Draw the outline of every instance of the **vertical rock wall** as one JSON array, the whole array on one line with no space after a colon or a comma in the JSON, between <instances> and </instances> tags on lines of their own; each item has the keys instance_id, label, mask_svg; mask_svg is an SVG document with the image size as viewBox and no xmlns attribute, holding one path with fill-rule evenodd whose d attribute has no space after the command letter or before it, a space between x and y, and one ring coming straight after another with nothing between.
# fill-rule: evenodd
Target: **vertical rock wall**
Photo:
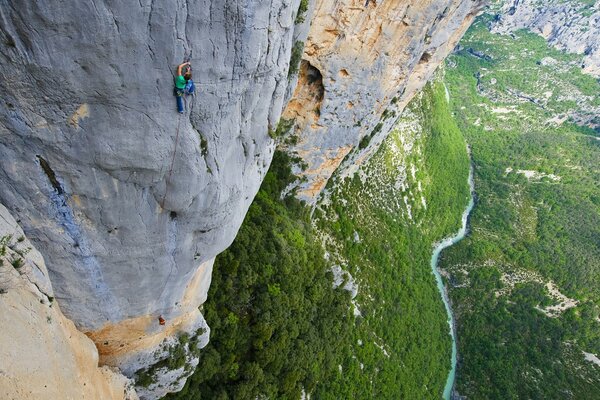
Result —
<instances>
[{"instance_id":1,"label":"vertical rock wall","mask_svg":"<svg viewBox=\"0 0 600 400\"><path fill-rule=\"evenodd\" d=\"M64 313L99 344L101 361L119 366L130 375L153 362L145 354L167 355L159 345L166 338L175 339L178 331L202 332L201 344L209 335L197 306L205 300L214 257L231 243L268 168L275 146L267 131L279 119L285 95L298 0L248 1L173 0L142 0L130 3L110 0L48 2L0 0L0 201L19 219L28 236L45 257L57 299ZM190 56L198 93L187 98L186 113L178 115L173 94L173 78L176 66ZM159 315L167 321L164 326L158 324Z\"/></svg>"},{"instance_id":2,"label":"vertical rock wall","mask_svg":"<svg viewBox=\"0 0 600 400\"><path fill-rule=\"evenodd\" d=\"M354 169L379 146L403 108L432 75L437 67L455 46L475 17L482 9L484 1L465 0L421 1L384 0L380 1L345 0L317 0L303 56L303 62L295 92L282 118L295 121L293 134L297 136L297 143L289 148L306 163L302 174L305 179L300 185L298 192L299 198L312 202L323 189L334 170L344 173ZM340 164L353 149L355 150L340 168Z\"/></svg>"}]
</instances>

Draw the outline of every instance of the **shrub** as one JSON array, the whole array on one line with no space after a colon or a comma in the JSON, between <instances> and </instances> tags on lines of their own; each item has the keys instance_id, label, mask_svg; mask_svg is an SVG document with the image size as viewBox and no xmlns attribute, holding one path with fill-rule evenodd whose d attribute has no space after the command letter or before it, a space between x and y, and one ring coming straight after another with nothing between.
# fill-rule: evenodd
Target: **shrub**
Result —
<instances>
[{"instance_id":1,"label":"shrub","mask_svg":"<svg viewBox=\"0 0 600 400\"><path fill-rule=\"evenodd\" d=\"M295 24L300 24L304 22L305 20L305 15L308 9L309 1L310 0L301 0L298 9L297 15L295 20Z\"/></svg>"},{"instance_id":2,"label":"shrub","mask_svg":"<svg viewBox=\"0 0 600 400\"><path fill-rule=\"evenodd\" d=\"M304 42L300 41L296 41L293 46L291 53L290 60L290 64L288 72L288 77L292 77L294 75L298 73L299 67L300 62L302 57L304 46Z\"/></svg>"}]
</instances>

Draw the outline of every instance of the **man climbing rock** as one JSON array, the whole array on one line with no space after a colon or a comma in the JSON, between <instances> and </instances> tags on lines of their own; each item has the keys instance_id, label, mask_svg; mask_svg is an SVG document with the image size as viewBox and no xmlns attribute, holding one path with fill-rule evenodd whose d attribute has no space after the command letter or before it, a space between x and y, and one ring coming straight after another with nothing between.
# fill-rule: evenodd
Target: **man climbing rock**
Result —
<instances>
[{"instance_id":1,"label":"man climbing rock","mask_svg":"<svg viewBox=\"0 0 600 400\"><path fill-rule=\"evenodd\" d=\"M184 112L183 96L187 94L192 94L195 88L192 78L191 66L190 62L184 62L178 66L177 73L175 80L175 86L174 93L176 97L177 101L177 107L179 114ZM183 68L187 66L186 72L183 72Z\"/></svg>"}]
</instances>

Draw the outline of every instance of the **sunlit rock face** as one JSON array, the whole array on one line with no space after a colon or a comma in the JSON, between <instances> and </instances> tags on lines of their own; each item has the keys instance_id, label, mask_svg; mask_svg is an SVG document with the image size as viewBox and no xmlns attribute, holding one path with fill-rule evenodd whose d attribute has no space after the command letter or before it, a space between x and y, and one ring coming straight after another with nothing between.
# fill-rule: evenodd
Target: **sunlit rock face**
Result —
<instances>
[{"instance_id":1,"label":"sunlit rock face","mask_svg":"<svg viewBox=\"0 0 600 400\"><path fill-rule=\"evenodd\" d=\"M325 186L333 172L344 173L353 170L379 146L403 108L432 75L437 67L455 46L481 9L484 2L471 0L419 1L386 0L382 1L346 0L341 1L318 0L314 7L311 26L306 42L297 85L294 94L283 115L284 119L295 120L294 132L298 142L289 148L302 159L304 166L301 174L305 179L298 188L298 197L312 203Z\"/></svg>"},{"instance_id":2,"label":"sunlit rock face","mask_svg":"<svg viewBox=\"0 0 600 400\"><path fill-rule=\"evenodd\" d=\"M75 328L74 324L63 315L56 301L43 257L26 237L18 224L5 207L0 204L0 324L2 331L0 338L0 398L16 400L61 399L138 400L131 381L117 371L106 366L98 367L98 351L91 340Z\"/></svg>"}]
</instances>

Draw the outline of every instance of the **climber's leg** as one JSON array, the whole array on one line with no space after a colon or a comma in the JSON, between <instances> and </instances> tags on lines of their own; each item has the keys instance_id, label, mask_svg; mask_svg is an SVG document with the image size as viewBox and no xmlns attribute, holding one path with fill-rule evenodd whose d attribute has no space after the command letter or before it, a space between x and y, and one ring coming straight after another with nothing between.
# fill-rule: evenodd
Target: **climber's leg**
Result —
<instances>
[{"instance_id":1,"label":"climber's leg","mask_svg":"<svg viewBox=\"0 0 600 400\"><path fill-rule=\"evenodd\" d=\"M177 108L179 113L183 113L184 111L183 97L182 95L178 95L176 96L177 102Z\"/></svg>"}]
</instances>

